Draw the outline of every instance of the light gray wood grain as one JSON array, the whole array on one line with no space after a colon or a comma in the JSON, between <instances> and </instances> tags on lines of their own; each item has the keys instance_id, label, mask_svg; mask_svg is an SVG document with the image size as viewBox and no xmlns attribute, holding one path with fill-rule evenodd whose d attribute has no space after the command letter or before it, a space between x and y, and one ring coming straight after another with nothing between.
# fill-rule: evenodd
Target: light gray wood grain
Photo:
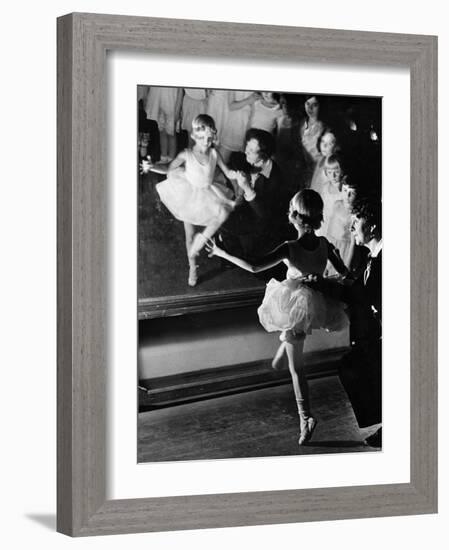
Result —
<instances>
[{"instance_id":1,"label":"light gray wood grain","mask_svg":"<svg viewBox=\"0 0 449 550\"><path fill-rule=\"evenodd\" d=\"M91 14L71 14L58 19L58 511L58 531L74 536L201 528L429 513L437 511L437 38L429 36L190 21ZM411 483L353 487L122 500L106 500L106 384L108 361L107 330L107 246L108 240L105 101L106 92L105 65L106 52L111 49L203 57L212 56L266 60L390 65L410 67L411 76Z\"/></svg>"}]
</instances>

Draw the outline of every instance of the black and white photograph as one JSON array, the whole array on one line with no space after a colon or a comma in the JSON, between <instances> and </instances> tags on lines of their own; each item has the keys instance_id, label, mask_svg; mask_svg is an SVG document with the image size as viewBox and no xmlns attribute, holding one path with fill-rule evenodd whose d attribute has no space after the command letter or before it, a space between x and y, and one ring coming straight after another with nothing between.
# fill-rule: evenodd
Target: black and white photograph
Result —
<instances>
[{"instance_id":1,"label":"black and white photograph","mask_svg":"<svg viewBox=\"0 0 449 550\"><path fill-rule=\"evenodd\" d=\"M137 87L138 285L138 427L137 455L139 463L320 454L378 452L382 450L382 97L326 95L303 89L297 92L161 87L145 83Z\"/></svg>"}]
</instances>

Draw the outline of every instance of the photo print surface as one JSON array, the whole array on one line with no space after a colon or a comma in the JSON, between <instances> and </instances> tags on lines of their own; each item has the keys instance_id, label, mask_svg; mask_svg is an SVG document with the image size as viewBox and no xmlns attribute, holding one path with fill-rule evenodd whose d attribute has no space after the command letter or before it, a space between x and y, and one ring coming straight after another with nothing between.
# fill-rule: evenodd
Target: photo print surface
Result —
<instances>
[{"instance_id":1,"label":"photo print surface","mask_svg":"<svg viewBox=\"0 0 449 550\"><path fill-rule=\"evenodd\" d=\"M179 88L142 85L137 87L138 243L138 462L175 461L379 451L382 447L381 351L382 163L382 98L322 95L313 92L284 93L279 91Z\"/></svg>"}]
</instances>

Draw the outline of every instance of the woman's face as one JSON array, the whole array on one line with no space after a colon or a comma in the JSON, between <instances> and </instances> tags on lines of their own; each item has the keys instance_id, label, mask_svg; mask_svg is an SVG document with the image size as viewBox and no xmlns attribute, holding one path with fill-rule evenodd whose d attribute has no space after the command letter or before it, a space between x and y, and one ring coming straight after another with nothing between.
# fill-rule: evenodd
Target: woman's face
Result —
<instances>
[{"instance_id":1,"label":"woman's face","mask_svg":"<svg viewBox=\"0 0 449 550\"><path fill-rule=\"evenodd\" d=\"M313 96L306 101L304 105L305 107L305 111L308 117L313 118L317 118L319 113L319 103L315 96Z\"/></svg>"},{"instance_id":2,"label":"woman's face","mask_svg":"<svg viewBox=\"0 0 449 550\"><path fill-rule=\"evenodd\" d=\"M325 170L327 178L332 185L339 188L340 186L341 179L342 175L342 171L340 165L336 163L329 166L326 166Z\"/></svg>"},{"instance_id":3,"label":"woman's face","mask_svg":"<svg viewBox=\"0 0 449 550\"><path fill-rule=\"evenodd\" d=\"M249 164L253 166L259 166L263 164L263 160L260 156L260 148L259 144L257 140L253 138L249 140L246 144L245 151L246 159Z\"/></svg>"},{"instance_id":4,"label":"woman's face","mask_svg":"<svg viewBox=\"0 0 449 550\"><path fill-rule=\"evenodd\" d=\"M334 153L336 145L336 139L333 133L328 132L323 135L323 136L320 143L320 151L323 156L326 157Z\"/></svg>"},{"instance_id":5,"label":"woman's face","mask_svg":"<svg viewBox=\"0 0 449 550\"><path fill-rule=\"evenodd\" d=\"M356 190L353 188L347 185L343 184L342 188L343 198L344 202L346 206L351 206L354 201L356 197Z\"/></svg>"}]
</instances>

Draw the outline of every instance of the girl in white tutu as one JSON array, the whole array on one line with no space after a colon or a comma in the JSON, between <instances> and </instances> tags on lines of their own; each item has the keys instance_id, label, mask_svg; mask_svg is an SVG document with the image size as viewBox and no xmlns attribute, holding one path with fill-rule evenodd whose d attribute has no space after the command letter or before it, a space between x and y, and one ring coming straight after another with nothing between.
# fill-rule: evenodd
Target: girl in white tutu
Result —
<instances>
[{"instance_id":1,"label":"girl in white tutu","mask_svg":"<svg viewBox=\"0 0 449 550\"><path fill-rule=\"evenodd\" d=\"M179 153L169 166L166 172L162 166L154 167L150 161L144 161L141 165L141 172L155 171L161 173L167 173L168 177L156 185L156 189L163 203L176 219L184 222L189 269L188 284L195 287L197 280L197 267L195 258L213 235L227 218L235 203L231 198L233 194L229 189L213 180L217 164L228 179L234 179L238 176L236 172L229 170L214 147L216 132L214 120L209 115L201 114L193 119L191 136L194 142L194 146ZM195 233L195 226L206 226L202 233Z\"/></svg>"},{"instance_id":2,"label":"girl in white tutu","mask_svg":"<svg viewBox=\"0 0 449 550\"><path fill-rule=\"evenodd\" d=\"M219 256L248 271L255 273L271 268L283 261L288 266L287 277L282 283L272 278L267 285L264 299L258 310L259 319L263 327L270 332L279 330L281 343L273 360L273 368L277 367L282 357L286 353L300 420L299 446L309 441L317 422L311 415L307 380L304 372L303 353L305 337L314 329L341 330L349 323L343 304L328 297L304 284L304 280L310 275L323 275L328 259L338 272L345 277L349 273L339 256L338 252L326 238L314 235L323 221L323 202L318 192L308 189L299 192L291 200L288 215L289 220L297 230L298 236L297 240L285 242L254 265L227 253L211 241L206 245L211 255Z\"/></svg>"}]
</instances>

